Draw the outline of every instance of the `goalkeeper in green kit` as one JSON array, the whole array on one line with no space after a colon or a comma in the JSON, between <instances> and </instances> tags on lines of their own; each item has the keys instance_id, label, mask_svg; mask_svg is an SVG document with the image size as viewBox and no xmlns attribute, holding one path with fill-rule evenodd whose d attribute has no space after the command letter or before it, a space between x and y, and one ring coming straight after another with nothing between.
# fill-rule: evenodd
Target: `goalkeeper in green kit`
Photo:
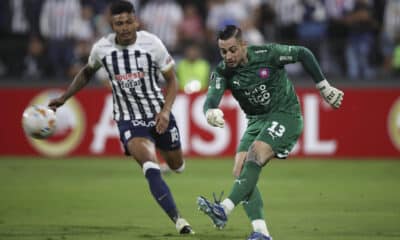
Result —
<instances>
[{"instance_id":1,"label":"goalkeeper in green kit","mask_svg":"<svg viewBox=\"0 0 400 240\"><path fill-rule=\"evenodd\" d=\"M239 203L243 203L244 209L251 222L253 231L247 240L272 240L266 225L263 210L263 202L257 184L261 170L272 158L286 158L296 143L303 129L303 121L299 101L292 84L289 80L284 68L286 64L301 62L304 68L314 81L323 99L334 108L339 108L343 98L343 92L331 86L325 78L313 54L306 47L274 44L269 44L257 46L247 46L242 37L241 29L232 25L227 25L218 35L218 46L223 60L211 75L207 97L204 106L204 110L207 121L210 125L223 128L224 124L223 113L218 107L225 90L230 90L249 120L248 124L237 150L233 172L236 179L228 197L222 201L209 202L205 197L198 197L197 202L199 209L208 215L212 220L216 227L221 229L225 226L229 215Z\"/></svg>"}]
</instances>

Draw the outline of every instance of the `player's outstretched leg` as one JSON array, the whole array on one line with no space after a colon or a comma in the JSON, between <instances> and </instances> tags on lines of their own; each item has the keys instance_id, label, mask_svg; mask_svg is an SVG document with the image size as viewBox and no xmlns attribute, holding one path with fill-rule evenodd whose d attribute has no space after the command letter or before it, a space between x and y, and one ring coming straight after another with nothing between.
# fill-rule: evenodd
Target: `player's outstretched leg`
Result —
<instances>
[{"instance_id":1,"label":"player's outstretched leg","mask_svg":"<svg viewBox=\"0 0 400 240\"><path fill-rule=\"evenodd\" d=\"M197 203L200 211L204 212L206 214L210 217L214 224L218 229L221 229L225 227L227 220L227 216L224 209L217 200L213 203L212 203L205 198L201 196L197 198Z\"/></svg>"},{"instance_id":2,"label":"player's outstretched leg","mask_svg":"<svg viewBox=\"0 0 400 240\"><path fill-rule=\"evenodd\" d=\"M189 223L185 219L181 218L178 211L172 195L169 188L161 176L161 173L159 165L150 161L148 161L143 164L143 171L149 184L150 189L152 194L154 198L161 207L167 214L174 223L175 223L177 231L181 234L192 234L194 233Z\"/></svg>"}]
</instances>

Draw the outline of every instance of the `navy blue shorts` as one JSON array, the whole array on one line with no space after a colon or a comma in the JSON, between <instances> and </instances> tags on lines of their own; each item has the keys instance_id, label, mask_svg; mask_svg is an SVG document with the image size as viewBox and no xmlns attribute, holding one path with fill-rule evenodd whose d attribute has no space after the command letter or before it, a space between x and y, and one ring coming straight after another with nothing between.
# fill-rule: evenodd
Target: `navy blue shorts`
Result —
<instances>
[{"instance_id":1,"label":"navy blue shorts","mask_svg":"<svg viewBox=\"0 0 400 240\"><path fill-rule=\"evenodd\" d=\"M155 119L128 120L126 121L122 120L117 122L118 127L120 134L120 140L123 144L126 155L130 155L127 147L127 143L133 138L138 137L143 137L148 139L155 143L155 146L159 149L166 151L176 150L181 148L181 146L179 130L176 123L175 117L171 113L168 129L162 134L157 134L155 126Z\"/></svg>"}]
</instances>

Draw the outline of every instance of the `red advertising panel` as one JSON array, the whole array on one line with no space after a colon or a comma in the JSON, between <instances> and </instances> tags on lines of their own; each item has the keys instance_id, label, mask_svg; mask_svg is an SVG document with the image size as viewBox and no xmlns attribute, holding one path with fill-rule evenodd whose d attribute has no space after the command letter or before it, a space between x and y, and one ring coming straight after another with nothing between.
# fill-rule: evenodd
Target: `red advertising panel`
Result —
<instances>
[{"instance_id":1,"label":"red advertising panel","mask_svg":"<svg viewBox=\"0 0 400 240\"><path fill-rule=\"evenodd\" d=\"M316 90L311 88L298 90L304 116L304 131L298 143L291 153L292 156L345 157L383 157L400 158L400 89L344 89L345 95L341 110L334 110L324 103ZM100 155L118 155L122 154L118 131L112 117L112 97L106 89L85 89L73 98L64 106L57 111L57 130L54 136L44 141L33 140L25 136L21 127L21 118L24 108L33 104L47 104L48 100L60 94L60 90L54 89L0 89L0 101L3 106L2 123L0 127L0 155L34 155L55 156ZM178 122L184 153L188 156L232 156L246 125L246 118L241 112L234 98L229 94L225 95L220 106L224 112L226 121L225 129L213 128L206 123L202 111L205 95L202 93L190 95L180 94L176 99L173 111Z\"/></svg>"}]
</instances>

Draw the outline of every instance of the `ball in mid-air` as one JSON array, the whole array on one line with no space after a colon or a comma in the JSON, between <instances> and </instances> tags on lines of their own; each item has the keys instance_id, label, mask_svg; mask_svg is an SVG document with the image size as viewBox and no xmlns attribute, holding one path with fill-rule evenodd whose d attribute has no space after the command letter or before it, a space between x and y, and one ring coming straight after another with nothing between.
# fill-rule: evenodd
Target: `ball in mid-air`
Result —
<instances>
[{"instance_id":1,"label":"ball in mid-air","mask_svg":"<svg viewBox=\"0 0 400 240\"><path fill-rule=\"evenodd\" d=\"M49 137L55 132L56 126L56 115L54 111L47 106L39 105L34 105L26 108L23 113L22 120L22 124L24 131L27 135L36 139L44 139Z\"/></svg>"}]
</instances>

